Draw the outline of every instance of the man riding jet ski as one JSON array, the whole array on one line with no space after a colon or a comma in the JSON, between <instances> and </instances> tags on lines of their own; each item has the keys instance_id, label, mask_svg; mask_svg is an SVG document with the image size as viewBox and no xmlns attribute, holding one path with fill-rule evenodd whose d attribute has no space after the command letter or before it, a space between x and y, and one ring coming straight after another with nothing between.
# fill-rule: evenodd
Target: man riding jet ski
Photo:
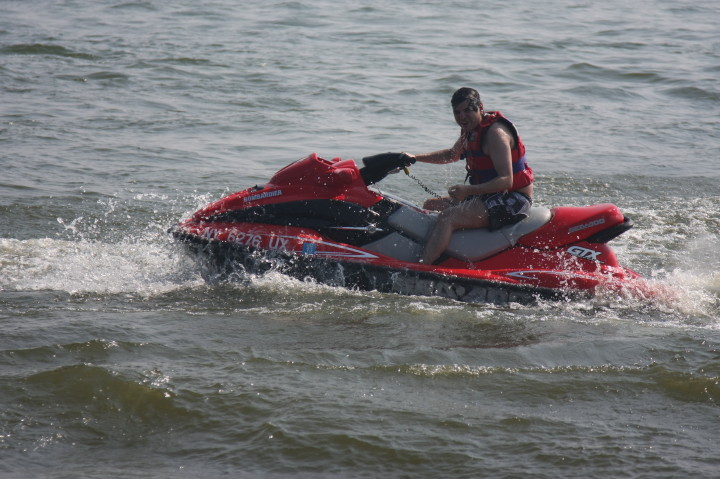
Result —
<instances>
[{"instance_id":1,"label":"man riding jet ski","mask_svg":"<svg viewBox=\"0 0 720 479\"><path fill-rule=\"evenodd\" d=\"M506 224L512 224L526 217L532 203L534 174L525 157L525 147L514 125L499 112L485 112L479 93L473 88L460 88L454 94L451 100L455 121L461 128L460 137L452 148L411 157L418 161L439 164L449 163L465 159L470 185L454 185L448 189L449 197L431 199L425 202L424 208L440 212L437 223L430 233L425 248L422 261L430 264L446 249L453 231L460 229L488 227L493 231Z\"/></svg>"},{"instance_id":2,"label":"man riding jet ski","mask_svg":"<svg viewBox=\"0 0 720 479\"><path fill-rule=\"evenodd\" d=\"M524 218L493 230L486 228L467 228L454 231L439 258L432 263L422 262L425 242L438 220L437 214L370 187L392 172L414 162L414 157L401 153L387 153L363 159L363 168L359 169L353 160L326 160L312 154L281 169L267 182L227 196L201 209L170 230L176 239L189 246L201 262L204 275L210 279L224 279L247 273L260 273L273 269L295 277L346 287L414 295L435 295L472 302L531 302L539 298L560 298L591 295L599 289L644 293L648 290L638 274L621 266L607 242L631 228L632 224L612 203L581 207L529 207Z\"/></svg>"}]
</instances>

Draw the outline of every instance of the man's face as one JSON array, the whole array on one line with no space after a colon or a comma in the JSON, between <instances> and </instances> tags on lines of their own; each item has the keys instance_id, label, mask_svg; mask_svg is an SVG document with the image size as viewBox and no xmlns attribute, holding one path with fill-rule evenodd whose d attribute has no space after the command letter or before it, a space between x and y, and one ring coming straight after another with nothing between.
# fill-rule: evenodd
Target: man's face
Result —
<instances>
[{"instance_id":1,"label":"man's face","mask_svg":"<svg viewBox=\"0 0 720 479\"><path fill-rule=\"evenodd\" d=\"M468 131L476 128L482 120L482 105L474 110L470 105L470 100L465 100L453 108L454 117L456 122L463 130Z\"/></svg>"}]
</instances>

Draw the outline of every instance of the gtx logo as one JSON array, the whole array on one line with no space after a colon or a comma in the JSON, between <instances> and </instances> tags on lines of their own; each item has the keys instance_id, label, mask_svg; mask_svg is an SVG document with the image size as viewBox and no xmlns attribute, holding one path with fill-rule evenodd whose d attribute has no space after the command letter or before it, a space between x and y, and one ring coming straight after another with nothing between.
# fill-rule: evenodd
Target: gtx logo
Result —
<instances>
[{"instance_id":1,"label":"gtx logo","mask_svg":"<svg viewBox=\"0 0 720 479\"><path fill-rule=\"evenodd\" d=\"M568 248L567 252L571 255L575 256L579 258L585 259L602 263L598 258L601 252L578 246L573 246Z\"/></svg>"}]
</instances>

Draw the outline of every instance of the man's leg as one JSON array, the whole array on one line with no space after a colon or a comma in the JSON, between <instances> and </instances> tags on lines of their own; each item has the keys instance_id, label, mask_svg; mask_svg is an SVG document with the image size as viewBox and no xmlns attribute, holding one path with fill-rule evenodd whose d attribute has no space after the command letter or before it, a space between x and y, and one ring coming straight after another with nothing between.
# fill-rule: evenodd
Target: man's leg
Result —
<instances>
[{"instance_id":1,"label":"man's leg","mask_svg":"<svg viewBox=\"0 0 720 479\"><path fill-rule=\"evenodd\" d=\"M447 247L451 239L452 233L457 229L480 228L488 225L488 216L487 211L482 201L478 198L474 198L458 205L450 207L444 210L438 215L438 219L426 242L422 260L423 264L432 264L443 252Z\"/></svg>"},{"instance_id":2,"label":"man's leg","mask_svg":"<svg viewBox=\"0 0 720 479\"><path fill-rule=\"evenodd\" d=\"M458 203L448 197L440 197L438 198L430 198L425 201L423 205L423 209L434 211L442 211Z\"/></svg>"}]
</instances>

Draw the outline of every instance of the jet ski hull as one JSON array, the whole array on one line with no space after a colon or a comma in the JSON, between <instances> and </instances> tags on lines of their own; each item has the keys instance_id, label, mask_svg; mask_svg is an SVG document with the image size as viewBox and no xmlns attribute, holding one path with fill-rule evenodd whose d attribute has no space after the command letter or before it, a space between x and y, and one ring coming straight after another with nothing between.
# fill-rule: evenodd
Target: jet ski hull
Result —
<instances>
[{"instance_id":1,"label":"jet ski hull","mask_svg":"<svg viewBox=\"0 0 720 479\"><path fill-rule=\"evenodd\" d=\"M540 300L577 299L590 296L590 292L567 288L555 289L460 276L449 273L389 266L358 261L330 260L313 255L296 254L280 251L269 251L218 241L204 239L177 232L174 237L186 245L197 261L203 276L209 282L241 280L246 275L263 274L274 271L302 281L308 280L336 287L416 296L437 296L465 302L502 304L509 303L531 304Z\"/></svg>"},{"instance_id":2,"label":"jet ski hull","mask_svg":"<svg viewBox=\"0 0 720 479\"><path fill-rule=\"evenodd\" d=\"M456 231L444 255L433 266L419 263L424 240L437 218L436 214L421 209L405 201L368 188L370 181L378 181L395 166L369 163L360 171L352 160L325 160L313 154L280 170L265 184L229 195L203 208L171 229L173 236L192 250L201 262L204 276L209 279L230 279L245 273L262 273L272 269L296 278L363 290L415 295L441 296L463 301L503 303L508 302L529 303L541 298L555 299L591 296L598 290L642 292L646 290L640 275L621 266L607 242L630 228L632 224L615 205L604 204L580 207L533 208L526 219L495 231L485 229Z\"/></svg>"}]
</instances>

